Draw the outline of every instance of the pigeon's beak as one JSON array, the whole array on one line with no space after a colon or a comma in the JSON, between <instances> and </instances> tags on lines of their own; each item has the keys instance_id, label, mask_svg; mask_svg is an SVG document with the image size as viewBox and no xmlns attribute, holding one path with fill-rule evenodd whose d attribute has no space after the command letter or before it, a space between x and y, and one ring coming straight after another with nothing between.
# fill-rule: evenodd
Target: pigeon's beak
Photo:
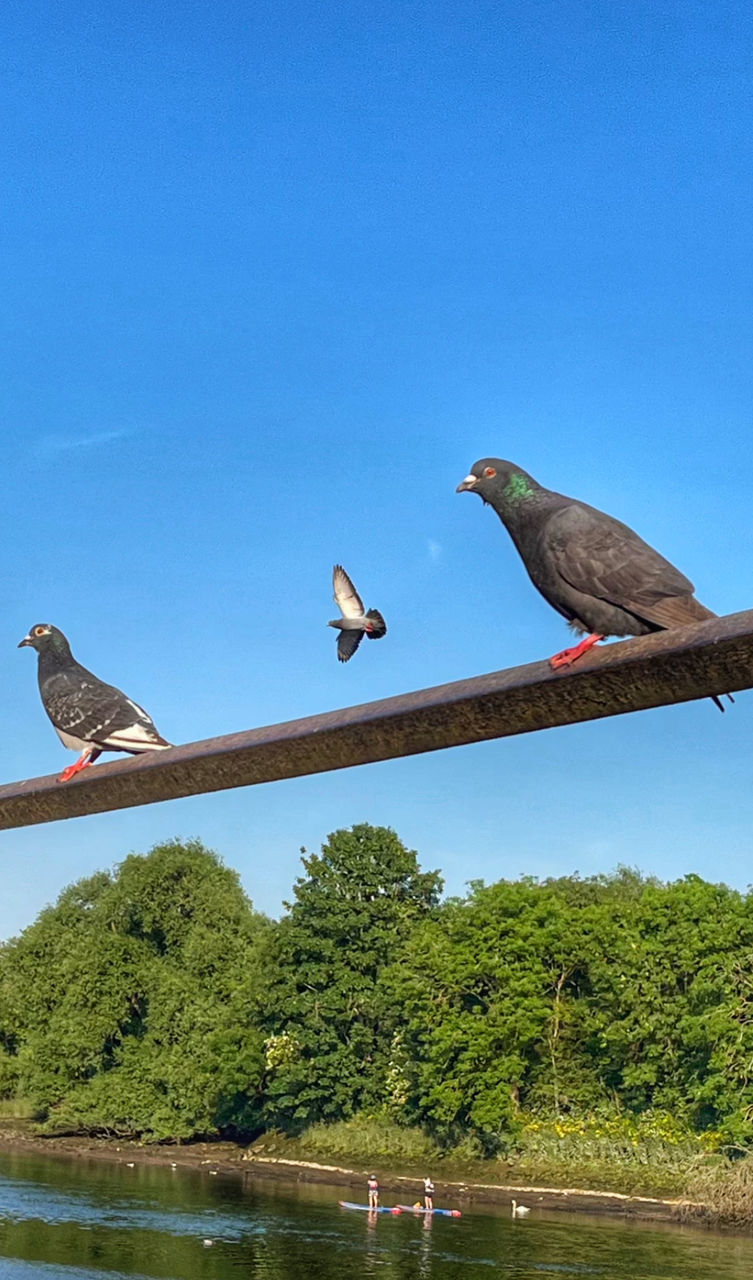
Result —
<instances>
[{"instance_id":1,"label":"pigeon's beak","mask_svg":"<svg viewBox=\"0 0 753 1280\"><path fill-rule=\"evenodd\" d=\"M456 492L459 493L466 491L472 491L478 483L478 477L472 474L468 474L456 488Z\"/></svg>"},{"instance_id":2,"label":"pigeon's beak","mask_svg":"<svg viewBox=\"0 0 753 1280\"><path fill-rule=\"evenodd\" d=\"M25 638L20 641L17 647L23 647L32 645L32 638L29 634Z\"/></svg>"}]
</instances>

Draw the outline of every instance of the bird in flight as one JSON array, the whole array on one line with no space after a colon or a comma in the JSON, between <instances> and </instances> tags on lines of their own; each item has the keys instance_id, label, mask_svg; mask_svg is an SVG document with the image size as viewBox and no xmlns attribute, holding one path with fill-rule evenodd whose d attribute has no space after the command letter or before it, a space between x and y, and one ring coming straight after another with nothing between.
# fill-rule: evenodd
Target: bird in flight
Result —
<instances>
[{"instance_id":1,"label":"bird in flight","mask_svg":"<svg viewBox=\"0 0 753 1280\"><path fill-rule=\"evenodd\" d=\"M341 565L336 564L333 569L333 579L334 599L340 609L341 617L327 622L328 626L338 629L337 648L338 659L342 662L347 662L356 651L364 635L371 639L378 639L384 636L387 630L386 624L380 612L376 609L364 610L363 603L348 574Z\"/></svg>"}]
</instances>

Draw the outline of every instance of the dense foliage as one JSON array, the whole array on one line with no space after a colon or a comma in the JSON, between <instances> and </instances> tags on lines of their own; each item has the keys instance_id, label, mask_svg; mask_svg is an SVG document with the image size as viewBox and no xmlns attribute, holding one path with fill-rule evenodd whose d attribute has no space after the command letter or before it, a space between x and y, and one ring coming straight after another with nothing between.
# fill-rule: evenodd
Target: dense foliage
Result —
<instances>
[{"instance_id":1,"label":"dense foliage","mask_svg":"<svg viewBox=\"0 0 753 1280\"><path fill-rule=\"evenodd\" d=\"M5 1091L18 1090L56 1127L83 1128L180 1138L230 1125L249 1127L258 1122L263 1061L261 1038L250 1015L259 947L266 924L252 909L234 874L198 843L173 843L156 847L148 857L129 856L114 875L102 873L73 885L0 955L0 1078Z\"/></svg>"},{"instance_id":2,"label":"dense foliage","mask_svg":"<svg viewBox=\"0 0 753 1280\"><path fill-rule=\"evenodd\" d=\"M267 1120L279 1127L298 1130L320 1119L343 1119L364 1107L371 1108L381 1105L391 1032L400 1008L386 1000L379 976L399 955L419 921L437 906L442 883L437 873L420 873L415 853L406 849L394 832L362 824L332 835L319 856L302 852L306 876L294 884L295 900L270 939L258 1012L259 1023L267 1029L267 1077L265 1093Z\"/></svg>"},{"instance_id":3,"label":"dense foliage","mask_svg":"<svg viewBox=\"0 0 753 1280\"><path fill-rule=\"evenodd\" d=\"M607 877L473 884L466 898L440 902L441 883L390 830L363 825L332 834L318 855L303 852L303 871L282 920L273 924L254 912L235 875L198 842L171 842L73 885L21 935L0 949L0 1097L28 1099L46 1127L140 1134L152 1139L279 1128L289 1133L365 1113L399 1125L419 1125L435 1143L457 1142L469 1136L489 1152L503 1148L520 1132L582 1133L599 1142L616 1114L644 1133L669 1115L680 1132L712 1133L745 1145L753 1141L753 897L689 876L668 886L625 870Z\"/></svg>"}]
</instances>

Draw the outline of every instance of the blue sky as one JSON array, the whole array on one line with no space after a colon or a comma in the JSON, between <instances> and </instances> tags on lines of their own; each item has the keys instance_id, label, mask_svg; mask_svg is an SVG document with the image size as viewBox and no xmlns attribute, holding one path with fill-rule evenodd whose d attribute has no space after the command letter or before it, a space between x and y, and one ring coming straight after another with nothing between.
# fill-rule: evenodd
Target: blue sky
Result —
<instances>
[{"instance_id":1,"label":"blue sky","mask_svg":"<svg viewBox=\"0 0 753 1280\"><path fill-rule=\"evenodd\" d=\"M10 780L56 771L69 762L39 704L33 655L14 646L36 620L59 624L82 662L144 704L169 739L182 742L331 709L549 656L568 641L564 624L532 589L502 526L477 499L453 491L478 456L510 457L549 485L624 518L692 578L702 601L722 613L753 606L751 387L751 18L743 3L556 3L243 5L28 3L0 14L3 203L0 416L3 571L0 778ZM391 825L459 893L469 878L607 871L622 861L667 878L694 871L744 887L752 879L753 703L745 693L723 718L705 702L371 767L1 834L0 937L18 931L69 882L171 835L199 836L238 869L256 905L275 913L299 870L299 846L317 848L330 830L362 820ZM338 559L388 620L389 635L341 667L334 658L330 572Z\"/></svg>"}]
</instances>

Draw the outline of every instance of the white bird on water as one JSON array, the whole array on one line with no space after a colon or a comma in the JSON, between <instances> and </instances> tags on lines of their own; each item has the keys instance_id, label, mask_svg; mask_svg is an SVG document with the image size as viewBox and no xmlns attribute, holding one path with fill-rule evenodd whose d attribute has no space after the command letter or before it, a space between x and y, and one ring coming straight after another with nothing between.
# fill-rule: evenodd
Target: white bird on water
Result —
<instances>
[{"instance_id":1,"label":"white bird on water","mask_svg":"<svg viewBox=\"0 0 753 1280\"><path fill-rule=\"evenodd\" d=\"M523 1205L519 1205L515 1199L511 1200L512 1211L511 1216L514 1218L527 1216L531 1211L529 1207Z\"/></svg>"}]
</instances>

